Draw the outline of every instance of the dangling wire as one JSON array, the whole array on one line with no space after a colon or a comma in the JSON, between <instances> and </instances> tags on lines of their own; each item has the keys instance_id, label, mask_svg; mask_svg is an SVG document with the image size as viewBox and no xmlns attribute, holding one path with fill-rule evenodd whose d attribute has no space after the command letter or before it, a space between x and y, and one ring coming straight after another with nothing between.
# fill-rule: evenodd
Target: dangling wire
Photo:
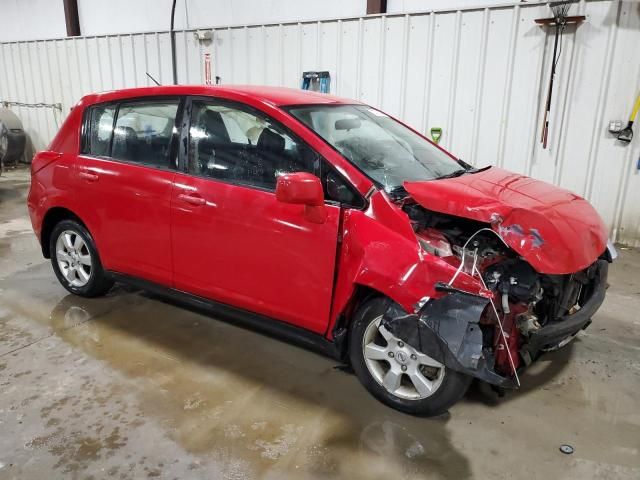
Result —
<instances>
[{"instance_id":1,"label":"dangling wire","mask_svg":"<svg viewBox=\"0 0 640 480\"><path fill-rule=\"evenodd\" d=\"M516 380L518 387L521 386L518 374L516 369L514 360L513 360L506 336L503 326L503 322L501 320L494 302L493 298L489 299L499 327L503 341L504 346L507 352L508 359ZM474 263L474 268L485 290L487 289L487 287L482 276L478 270L477 271L475 260Z\"/></svg>"},{"instance_id":2,"label":"dangling wire","mask_svg":"<svg viewBox=\"0 0 640 480\"><path fill-rule=\"evenodd\" d=\"M495 231L490 228L485 227L480 229L470 236L463 246L460 265L448 283L451 286L463 269L466 257L467 247L471 240L479 234L483 232L489 232L495 235L505 246L509 247L503 238ZM509 362L515 377L518 387L520 387L520 382L512 355L508 345L506 334L504 330L503 324L492 297L489 300L496 318L500 331L505 349L506 349ZM473 252L474 257L471 271L471 275L473 276L477 275L481 282L484 289L488 291L488 289L480 272L477 265L478 249L476 248Z\"/></svg>"}]
</instances>

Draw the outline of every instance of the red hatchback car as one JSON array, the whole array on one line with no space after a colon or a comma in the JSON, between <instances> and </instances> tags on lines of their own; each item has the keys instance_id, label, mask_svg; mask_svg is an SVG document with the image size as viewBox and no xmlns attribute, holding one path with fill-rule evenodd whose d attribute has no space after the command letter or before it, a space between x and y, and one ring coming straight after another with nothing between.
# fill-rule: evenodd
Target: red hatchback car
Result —
<instances>
[{"instance_id":1,"label":"red hatchback car","mask_svg":"<svg viewBox=\"0 0 640 480\"><path fill-rule=\"evenodd\" d=\"M600 217L584 199L557 187L494 167L473 168L381 111L358 102L299 90L265 87L171 86L123 90L85 96L74 108L48 149L34 157L28 205L34 229L61 285L74 294L89 297L105 294L116 281L133 284L284 336L349 362L362 383L375 397L398 410L419 414L440 414L461 398L474 377L504 389L520 386L518 372L546 351L561 347L588 325L605 296L608 263L616 257Z\"/></svg>"}]
</instances>

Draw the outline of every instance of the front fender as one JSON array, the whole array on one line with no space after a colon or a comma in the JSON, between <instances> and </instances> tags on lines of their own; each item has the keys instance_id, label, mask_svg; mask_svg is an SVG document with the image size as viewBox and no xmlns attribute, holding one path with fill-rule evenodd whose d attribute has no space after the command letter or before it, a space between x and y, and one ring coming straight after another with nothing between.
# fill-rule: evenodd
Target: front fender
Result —
<instances>
[{"instance_id":1,"label":"front fender","mask_svg":"<svg viewBox=\"0 0 640 480\"><path fill-rule=\"evenodd\" d=\"M338 260L338 272L331 317L332 321L327 332L332 332L336 320L344 312L358 286L364 286L381 293L394 301L408 312L414 311L417 303L425 297L440 297L443 293L436 291L435 284L439 282L449 282L457 269L443 259L424 252L420 246L405 213L399 208L388 200L384 194L378 192L372 196L369 207L366 211L348 210L344 213L341 247ZM467 274L462 273L456 278L455 287L478 294L481 290L480 282Z\"/></svg>"}]
</instances>

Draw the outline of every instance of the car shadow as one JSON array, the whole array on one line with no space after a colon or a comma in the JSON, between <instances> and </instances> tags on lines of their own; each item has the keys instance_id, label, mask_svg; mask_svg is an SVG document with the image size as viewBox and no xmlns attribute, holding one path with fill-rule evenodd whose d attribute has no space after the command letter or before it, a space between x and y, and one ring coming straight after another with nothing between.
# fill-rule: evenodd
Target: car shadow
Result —
<instances>
[{"instance_id":1,"label":"car shadow","mask_svg":"<svg viewBox=\"0 0 640 480\"><path fill-rule=\"evenodd\" d=\"M353 375L346 374L336 367L336 361L300 347L224 321L219 321L197 309L146 293L118 286L104 298L87 299L68 294L54 306L49 317L49 325L59 337L128 376L141 379L154 375L171 376L167 370L163 371L162 360L156 363L145 357L147 351L158 352L183 364L196 365L197 369L242 379L247 386L246 396L251 396L254 389L275 391L287 407L325 417L327 410L340 418L339 427L327 430L321 440L324 455L312 469L320 475L333 473L344 459L335 457L337 452L369 458L378 458L381 463L398 464L408 471L425 471L435 478L472 478L468 458L453 444L447 424L451 416L446 414L436 418L416 418L393 410L381 404L368 394ZM222 404L229 397L221 384L195 373L192 378L180 378L180 388L204 395L209 391L209 402ZM119 347L117 341L143 343L145 347L132 351L126 346ZM154 414L172 416L174 411L162 412L155 407ZM255 395L255 408L259 411L262 400ZM253 415L251 403L246 408L246 416ZM225 438L225 449L234 439ZM187 394L176 390L175 395Z\"/></svg>"},{"instance_id":2,"label":"car shadow","mask_svg":"<svg viewBox=\"0 0 640 480\"><path fill-rule=\"evenodd\" d=\"M147 410L169 424L201 424L198 438L205 439L206 448L226 448L236 440L227 436L214 441L214 427L210 423L219 408L232 400L243 405L249 428L261 423L259 418L275 406L297 415L339 418L336 426L323 432L319 441L325 454L317 457L314 472L321 475L334 473L343 460L344 453L367 459L376 458L383 464L401 465L408 471L423 471L440 478L469 478L473 475L468 457L452 441L448 414L435 418L419 418L400 413L376 401L359 383L355 377L339 369L336 361L311 351L214 317L197 309L127 287L117 286L105 297L90 299L67 295L60 300L60 288L52 277L49 264L39 264L10 276L4 282L24 298L38 298L50 306L45 315L20 301L12 307L48 326L57 337L141 384L163 385L158 396L146 387L141 397L171 397L180 408L154 405ZM524 377L524 388L501 399L483 386L474 385L463 402L479 403L492 408L544 385L561 372L571 349L553 353L559 357L538 375ZM211 406L205 415L196 418L190 417L193 396L199 396ZM190 429L190 435L179 440L189 443L194 434ZM190 445L192 449L203 450L203 445Z\"/></svg>"},{"instance_id":3,"label":"car shadow","mask_svg":"<svg viewBox=\"0 0 640 480\"><path fill-rule=\"evenodd\" d=\"M478 403L490 407L499 406L517 399L543 388L561 375L570 363L575 343L581 341L578 337L561 349L556 351L545 353L536 361L534 365L521 371L519 375L521 386L516 390L507 390L500 392L496 391L488 384L478 381L472 383L463 401L471 403Z\"/></svg>"}]
</instances>

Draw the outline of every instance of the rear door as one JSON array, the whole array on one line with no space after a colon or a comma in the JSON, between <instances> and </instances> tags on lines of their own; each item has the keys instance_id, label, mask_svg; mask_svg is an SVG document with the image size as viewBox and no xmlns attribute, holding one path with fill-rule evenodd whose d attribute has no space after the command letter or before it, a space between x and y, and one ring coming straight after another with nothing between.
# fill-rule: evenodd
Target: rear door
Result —
<instances>
[{"instance_id":1,"label":"rear door","mask_svg":"<svg viewBox=\"0 0 640 480\"><path fill-rule=\"evenodd\" d=\"M82 206L81 218L85 218L94 237L105 268L169 286L172 284L170 221L171 192L175 175L178 132L175 118L180 118L181 100L177 98L150 98L91 107L85 122L86 137L76 168L78 191Z\"/></svg>"},{"instance_id":2,"label":"rear door","mask_svg":"<svg viewBox=\"0 0 640 480\"><path fill-rule=\"evenodd\" d=\"M285 172L303 171L317 173L321 159L317 153L267 116L244 105L220 100L194 100L189 113L190 127L185 139L188 149L186 171L176 175L172 204L172 227L174 278L176 288L285 321L322 334L327 327L331 301L340 209L337 205L327 204L328 218L324 224L312 224L303 217L304 206L281 203L274 197L277 176Z\"/></svg>"}]
</instances>

